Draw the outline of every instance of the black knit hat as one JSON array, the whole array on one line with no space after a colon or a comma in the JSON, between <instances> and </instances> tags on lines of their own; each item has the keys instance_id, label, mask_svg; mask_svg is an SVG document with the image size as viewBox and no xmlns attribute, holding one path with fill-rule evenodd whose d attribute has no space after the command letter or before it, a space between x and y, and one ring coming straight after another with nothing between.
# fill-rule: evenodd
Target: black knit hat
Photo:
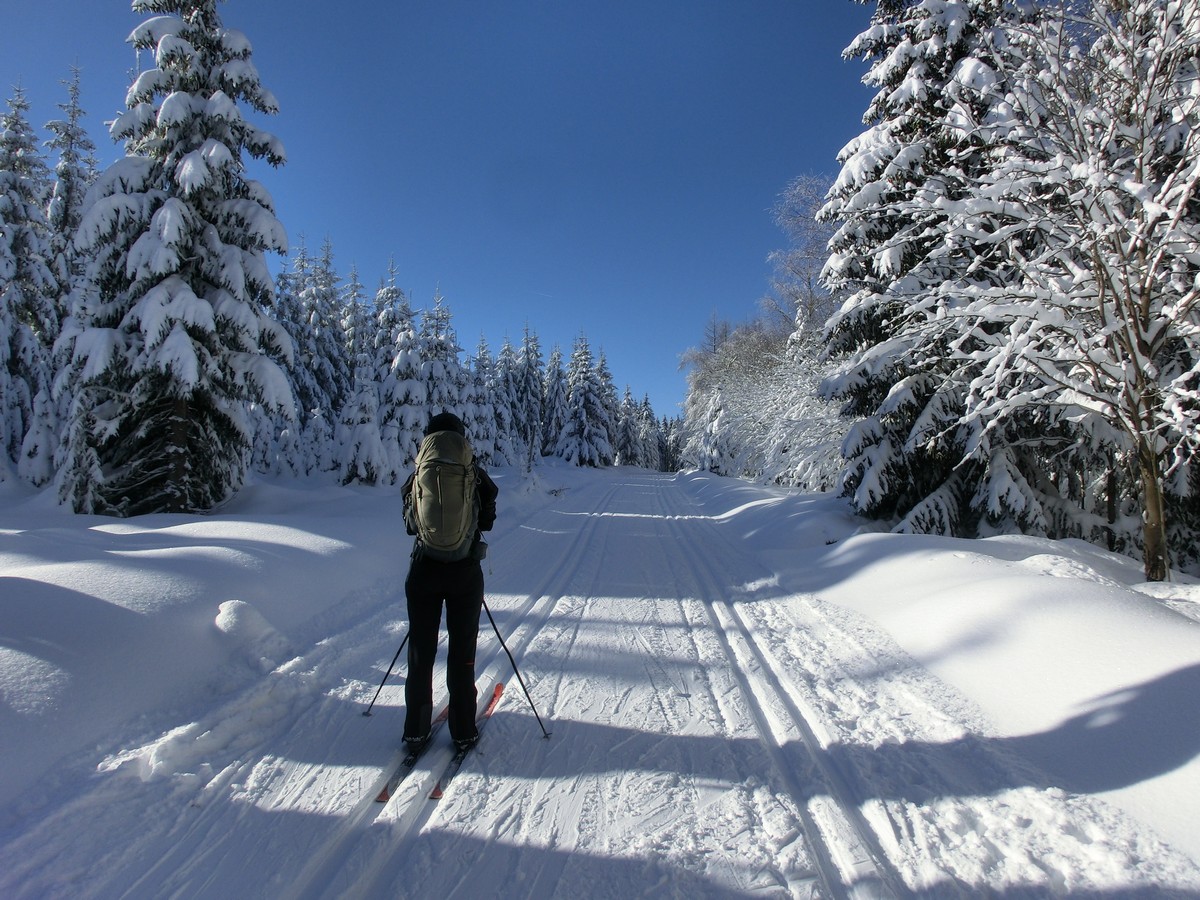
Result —
<instances>
[{"instance_id":1,"label":"black knit hat","mask_svg":"<svg viewBox=\"0 0 1200 900\"><path fill-rule=\"evenodd\" d=\"M464 424L458 416L448 412L443 412L432 417L429 422L424 434L428 435L440 431L454 431L461 435L465 436L465 428Z\"/></svg>"}]
</instances>

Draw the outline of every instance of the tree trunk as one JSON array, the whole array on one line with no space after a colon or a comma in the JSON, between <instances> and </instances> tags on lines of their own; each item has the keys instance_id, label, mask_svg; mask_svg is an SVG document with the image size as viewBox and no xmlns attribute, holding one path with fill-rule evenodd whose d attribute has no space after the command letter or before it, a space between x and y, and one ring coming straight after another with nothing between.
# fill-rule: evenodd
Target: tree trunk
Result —
<instances>
[{"instance_id":1,"label":"tree trunk","mask_svg":"<svg viewBox=\"0 0 1200 900\"><path fill-rule=\"evenodd\" d=\"M172 491L167 503L167 512L191 512L191 501L192 487L190 480L189 448L188 443L190 420L190 410L187 398L176 398L173 403L169 429L169 442L166 451L169 461Z\"/></svg>"},{"instance_id":2,"label":"tree trunk","mask_svg":"<svg viewBox=\"0 0 1200 900\"><path fill-rule=\"evenodd\" d=\"M1115 526L1117 518L1118 500L1118 494L1117 475L1112 454L1110 450L1108 470L1106 477L1106 509L1108 525L1107 534L1108 548L1111 552L1115 552L1117 548L1117 543Z\"/></svg>"},{"instance_id":3,"label":"tree trunk","mask_svg":"<svg viewBox=\"0 0 1200 900\"><path fill-rule=\"evenodd\" d=\"M1144 494L1143 511L1144 570L1146 580L1151 582L1164 581L1167 575L1166 523L1161 480L1159 476L1157 459L1152 449L1143 438L1138 455L1140 472Z\"/></svg>"}]
</instances>

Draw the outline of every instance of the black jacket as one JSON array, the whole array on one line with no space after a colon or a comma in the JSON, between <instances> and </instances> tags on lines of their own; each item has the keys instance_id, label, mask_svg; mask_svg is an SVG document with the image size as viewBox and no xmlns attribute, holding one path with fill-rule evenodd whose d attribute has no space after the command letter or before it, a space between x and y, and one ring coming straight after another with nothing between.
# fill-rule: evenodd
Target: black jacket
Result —
<instances>
[{"instance_id":1,"label":"black jacket","mask_svg":"<svg viewBox=\"0 0 1200 900\"><path fill-rule=\"evenodd\" d=\"M494 524L497 510L496 503L498 495L498 488L487 472L480 465L476 464L476 489L480 504L478 526L480 531L490 531Z\"/></svg>"}]
</instances>

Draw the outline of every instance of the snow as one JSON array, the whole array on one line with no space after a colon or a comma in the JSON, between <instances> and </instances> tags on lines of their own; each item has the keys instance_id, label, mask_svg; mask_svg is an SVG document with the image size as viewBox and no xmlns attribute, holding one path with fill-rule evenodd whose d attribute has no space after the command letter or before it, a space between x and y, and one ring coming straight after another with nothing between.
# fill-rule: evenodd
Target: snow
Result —
<instances>
[{"instance_id":1,"label":"snow","mask_svg":"<svg viewBox=\"0 0 1200 900\"><path fill-rule=\"evenodd\" d=\"M158 114L158 126L164 128L185 123L196 114L196 104L192 94L186 91L176 90L167 95L162 101Z\"/></svg>"},{"instance_id":2,"label":"snow","mask_svg":"<svg viewBox=\"0 0 1200 900\"><path fill-rule=\"evenodd\" d=\"M123 344L120 332L115 329L94 328L80 334L75 338L74 351L75 358L87 360L81 371L81 377L85 380L92 379L105 370L117 356Z\"/></svg>"},{"instance_id":3,"label":"snow","mask_svg":"<svg viewBox=\"0 0 1200 900\"><path fill-rule=\"evenodd\" d=\"M175 172L175 179L185 198L204 189L224 171L228 171L235 168L233 155L225 144L209 137L199 149L188 152L179 163Z\"/></svg>"},{"instance_id":4,"label":"snow","mask_svg":"<svg viewBox=\"0 0 1200 900\"><path fill-rule=\"evenodd\" d=\"M1140 584L1140 564L1082 543L1009 536L975 540L884 533L850 514L845 501L704 475L544 465L530 477L499 469L500 513L485 566L489 606L553 737L545 741L485 617L477 656L481 703L498 677L509 685L479 747L438 802L427 796L450 747L438 744L386 805L373 802L402 733L403 659L367 719L364 711L406 630L402 583L408 556L396 488L343 488L302 481L256 481L217 514L116 519L68 515L46 495L0 486L0 894L6 897L783 896L1193 896L1200 887L1200 584Z\"/></svg>"},{"instance_id":5,"label":"snow","mask_svg":"<svg viewBox=\"0 0 1200 900\"><path fill-rule=\"evenodd\" d=\"M139 45L157 44L166 36L174 35L184 28L185 23L178 16L154 16L142 23L132 31L127 39L128 43Z\"/></svg>"},{"instance_id":6,"label":"snow","mask_svg":"<svg viewBox=\"0 0 1200 900\"><path fill-rule=\"evenodd\" d=\"M186 390L193 390L201 385L201 363L196 353L196 346L181 323L175 322L170 332L157 348L153 355L156 367L164 373L170 373L175 381Z\"/></svg>"}]
</instances>

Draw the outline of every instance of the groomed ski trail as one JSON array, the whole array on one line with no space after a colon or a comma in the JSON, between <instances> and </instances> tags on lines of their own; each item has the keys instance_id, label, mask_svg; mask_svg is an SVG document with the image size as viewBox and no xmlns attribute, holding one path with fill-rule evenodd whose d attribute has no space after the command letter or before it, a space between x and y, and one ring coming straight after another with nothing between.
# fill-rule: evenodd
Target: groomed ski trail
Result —
<instances>
[{"instance_id":1,"label":"groomed ski trail","mask_svg":"<svg viewBox=\"0 0 1200 900\"><path fill-rule=\"evenodd\" d=\"M753 722L730 698L739 688L701 600L676 578L674 519L662 512L662 494L671 484L646 473L624 472L604 475L619 489L600 510L585 511L581 499L565 495L544 526L548 530L587 529L589 550L572 568L554 612L519 660L537 700L545 703L555 738L542 744L532 717L507 697L508 716L498 716L485 751L460 778L404 858L393 861L391 881L378 880L380 894L416 885L435 894L466 897L507 885L513 896L626 896L657 892L683 896L727 896L747 892L811 894L821 879L810 858L795 812L762 774L771 770L764 748L753 740ZM506 578L497 569L493 594L502 605Z\"/></svg>"}]
</instances>

